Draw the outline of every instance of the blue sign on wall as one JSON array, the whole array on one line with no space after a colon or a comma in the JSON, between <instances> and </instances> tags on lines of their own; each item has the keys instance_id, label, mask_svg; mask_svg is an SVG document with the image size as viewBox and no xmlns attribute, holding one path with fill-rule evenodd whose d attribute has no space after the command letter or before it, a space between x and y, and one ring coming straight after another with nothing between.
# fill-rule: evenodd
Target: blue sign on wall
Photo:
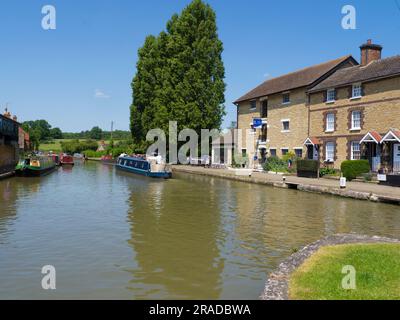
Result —
<instances>
[{"instance_id":1,"label":"blue sign on wall","mask_svg":"<svg viewBox=\"0 0 400 320\"><path fill-rule=\"evenodd\" d=\"M262 126L262 119L260 118L257 118L253 119L253 127L256 128L261 128Z\"/></svg>"}]
</instances>

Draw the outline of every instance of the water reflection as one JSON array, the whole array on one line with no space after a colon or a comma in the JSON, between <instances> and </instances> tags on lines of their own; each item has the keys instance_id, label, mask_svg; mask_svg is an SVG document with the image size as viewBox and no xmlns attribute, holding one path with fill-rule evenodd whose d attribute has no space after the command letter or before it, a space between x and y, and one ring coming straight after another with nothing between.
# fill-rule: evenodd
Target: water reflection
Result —
<instances>
[{"instance_id":1,"label":"water reflection","mask_svg":"<svg viewBox=\"0 0 400 320\"><path fill-rule=\"evenodd\" d=\"M394 237L400 236L400 208L394 206L281 189L214 178L177 174L173 180L156 180L117 171L111 166L88 162L76 164L73 168L62 168L48 176L40 178L16 178L0 181L0 298L48 298L169 299L257 299L262 290L267 275L296 248L333 233L347 232ZM46 264L57 265L58 287L55 293L44 292L40 286L40 267Z\"/></svg>"},{"instance_id":2,"label":"water reflection","mask_svg":"<svg viewBox=\"0 0 400 320\"><path fill-rule=\"evenodd\" d=\"M133 276L130 287L135 293L136 298L167 298L175 299L191 297L196 298L218 298L220 294L220 277L224 265L220 255L217 242L218 238L219 214L218 201L213 200L220 195L211 191L207 185L193 187L192 183L186 181L172 180L166 181L144 180L136 179L135 183L130 184L131 193L129 200L131 209L128 216L131 226L132 239L128 241L135 251L138 268L131 271ZM180 198L184 189L186 199ZM202 186L204 191L199 192Z\"/></svg>"}]
</instances>

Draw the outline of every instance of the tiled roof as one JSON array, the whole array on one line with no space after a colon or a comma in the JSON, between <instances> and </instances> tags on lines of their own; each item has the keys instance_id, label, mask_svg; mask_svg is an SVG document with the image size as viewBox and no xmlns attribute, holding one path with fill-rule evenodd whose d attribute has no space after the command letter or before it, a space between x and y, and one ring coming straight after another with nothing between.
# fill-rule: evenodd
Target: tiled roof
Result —
<instances>
[{"instance_id":1,"label":"tiled roof","mask_svg":"<svg viewBox=\"0 0 400 320\"><path fill-rule=\"evenodd\" d=\"M376 131L369 131L361 140L361 142L368 141L366 142L371 142L368 140L371 136L376 142L376 143L380 143L382 141L383 137Z\"/></svg>"},{"instance_id":2,"label":"tiled roof","mask_svg":"<svg viewBox=\"0 0 400 320\"><path fill-rule=\"evenodd\" d=\"M234 104L243 101L250 100L276 93L282 92L302 87L309 86L339 65L349 59L355 60L350 55L309 67L278 77L266 81L249 92L235 101Z\"/></svg>"},{"instance_id":3,"label":"tiled roof","mask_svg":"<svg viewBox=\"0 0 400 320\"><path fill-rule=\"evenodd\" d=\"M349 85L353 83L370 81L376 79L396 75L400 75L400 55L374 61L369 64L365 66L360 65L342 69L337 70L335 73L311 89L310 92L313 92L325 90L329 88L341 87L342 86Z\"/></svg>"},{"instance_id":4,"label":"tiled roof","mask_svg":"<svg viewBox=\"0 0 400 320\"><path fill-rule=\"evenodd\" d=\"M316 145L320 145L321 143L319 139L315 137L309 137L309 139L308 137L304 143L306 145L311 145L309 144Z\"/></svg>"}]
</instances>

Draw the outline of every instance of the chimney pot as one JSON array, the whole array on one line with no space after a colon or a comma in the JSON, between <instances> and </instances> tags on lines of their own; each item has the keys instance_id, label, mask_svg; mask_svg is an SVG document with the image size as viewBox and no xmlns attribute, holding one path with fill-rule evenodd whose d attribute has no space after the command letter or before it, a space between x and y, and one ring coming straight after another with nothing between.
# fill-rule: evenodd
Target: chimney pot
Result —
<instances>
[{"instance_id":1,"label":"chimney pot","mask_svg":"<svg viewBox=\"0 0 400 320\"><path fill-rule=\"evenodd\" d=\"M363 66L367 65L373 61L380 60L381 56L382 46L373 43L371 39L368 39L366 43L360 46L361 54L361 65Z\"/></svg>"}]
</instances>

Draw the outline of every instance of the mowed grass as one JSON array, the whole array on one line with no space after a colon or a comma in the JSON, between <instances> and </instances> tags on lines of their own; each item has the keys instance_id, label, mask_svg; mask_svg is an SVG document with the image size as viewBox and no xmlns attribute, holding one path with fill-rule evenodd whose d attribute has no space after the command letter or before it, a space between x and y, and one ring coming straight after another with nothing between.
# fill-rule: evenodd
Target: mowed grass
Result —
<instances>
[{"instance_id":1,"label":"mowed grass","mask_svg":"<svg viewBox=\"0 0 400 320\"><path fill-rule=\"evenodd\" d=\"M289 285L289 299L301 300L400 300L400 244L347 244L345 245L329 246L320 248L317 252L308 259L292 274ZM356 289L347 290L342 288L342 279L347 275L342 273L343 266L354 266L356 273Z\"/></svg>"},{"instance_id":2,"label":"mowed grass","mask_svg":"<svg viewBox=\"0 0 400 320\"><path fill-rule=\"evenodd\" d=\"M42 151L48 152L49 151L58 152L62 151L61 146L61 142L64 141L64 142L71 141L70 139L56 139L51 143L47 144L41 143L39 149Z\"/></svg>"},{"instance_id":3,"label":"mowed grass","mask_svg":"<svg viewBox=\"0 0 400 320\"><path fill-rule=\"evenodd\" d=\"M56 152L61 152L62 150L61 146L61 142L66 142L76 140L74 139L56 139L51 143L47 144L43 143L40 144L39 150L44 151L42 152L47 152L51 151ZM105 143L108 144L111 142L107 140L106 139ZM114 143L116 143L120 140L114 140ZM86 139L81 139L78 141L83 141Z\"/></svg>"}]
</instances>

